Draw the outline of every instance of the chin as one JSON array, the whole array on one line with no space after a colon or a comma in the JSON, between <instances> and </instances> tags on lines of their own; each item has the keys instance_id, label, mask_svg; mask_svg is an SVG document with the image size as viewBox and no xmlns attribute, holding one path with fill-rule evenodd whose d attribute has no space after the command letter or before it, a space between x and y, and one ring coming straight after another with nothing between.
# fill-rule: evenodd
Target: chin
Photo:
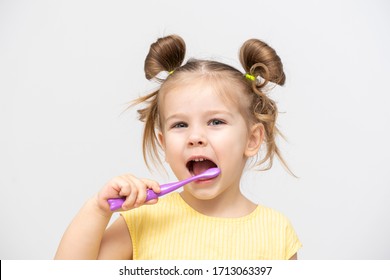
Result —
<instances>
[{"instance_id":1,"label":"chin","mask_svg":"<svg viewBox=\"0 0 390 280\"><path fill-rule=\"evenodd\" d=\"M215 198L221 194L222 193L211 186L206 186L206 184L198 183L194 187L193 185L185 187L185 191L195 198L201 200L210 200Z\"/></svg>"}]
</instances>

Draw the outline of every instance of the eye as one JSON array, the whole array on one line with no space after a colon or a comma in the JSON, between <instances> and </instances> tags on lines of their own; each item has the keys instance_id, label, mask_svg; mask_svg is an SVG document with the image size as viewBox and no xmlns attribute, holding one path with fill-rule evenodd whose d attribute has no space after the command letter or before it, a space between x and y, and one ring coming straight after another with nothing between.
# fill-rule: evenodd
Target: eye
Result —
<instances>
[{"instance_id":1,"label":"eye","mask_svg":"<svg viewBox=\"0 0 390 280\"><path fill-rule=\"evenodd\" d=\"M218 119L213 119L209 121L208 124L208 125L215 126L224 124L227 123L222 120Z\"/></svg>"},{"instance_id":2,"label":"eye","mask_svg":"<svg viewBox=\"0 0 390 280\"><path fill-rule=\"evenodd\" d=\"M174 123L171 127L172 128L185 128L189 126L184 122L176 122L178 123Z\"/></svg>"}]
</instances>

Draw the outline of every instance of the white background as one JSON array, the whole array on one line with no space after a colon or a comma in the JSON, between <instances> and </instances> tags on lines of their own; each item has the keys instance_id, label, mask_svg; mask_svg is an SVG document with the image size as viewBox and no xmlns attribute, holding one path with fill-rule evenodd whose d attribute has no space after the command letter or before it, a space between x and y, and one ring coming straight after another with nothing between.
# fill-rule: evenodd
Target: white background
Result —
<instances>
[{"instance_id":1,"label":"white background","mask_svg":"<svg viewBox=\"0 0 390 280\"><path fill-rule=\"evenodd\" d=\"M143 63L150 44L159 37L174 33L181 35L187 43L188 57L213 58L238 67L238 50L244 41L254 37L264 40L277 50L284 63L287 79L285 87L275 89L272 94L280 107L279 127L288 138L288 142L280 141L282 152L299 179L291 178L276 161L273 169L262 173L247 171L242 183L243 191L254 201L274 208L284 213L292 222L304 246L299 252L300 259L390 259L390 253L390 152L389 148L390 64L390 4L386 1L280 1L193 1L166 0L132 1L38 1L0 0L0 259L52 259L65 228L85 201L99 190L110 178L128 172L166 182L174 180L174 176L148 172L143 162L141 148L141 126L134 109L123 113L128 102L156 86L144 78Z\"/></svg>"}]
</instances>

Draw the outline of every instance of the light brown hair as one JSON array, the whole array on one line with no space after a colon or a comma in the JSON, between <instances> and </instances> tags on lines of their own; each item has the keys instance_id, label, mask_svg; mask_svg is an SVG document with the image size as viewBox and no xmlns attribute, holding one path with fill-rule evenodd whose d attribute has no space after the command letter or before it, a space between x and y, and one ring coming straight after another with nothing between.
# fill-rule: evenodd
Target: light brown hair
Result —
<instances>
[{"instance_id":1,"label":"light brown hair","mask_svg":"<svg viewBox=\"0 0 390 280\"><path fill-rule=\"evenodd\" d=\"M179 36L171 35L159 39L150 46L149 52L145 60L144 74L148 80L154 79L162 83L159 89L147 95L134 100L132 105L146 103L145 107L139 110L139 119L145 123L143 138L143 153L146 165L150 168L149 159L155 164L161 163L160 154L160 146L157 136L157 132L162 126L160 115L159 101L163 92L181 84L192 77L199 77L210 80L219 87L219 92L229 98L227 91L234 85L242 93L245 106L243 113L250 124L262 123L264 127L265 135L266 153L257 158L255 164L261 170L267 170L272 167L274 155L278 157L284 167L293 175L282 156L275 139L278 135L282 136L276 125L276 121L278 113L276 103L263 92L264 87L270 82L279 85L283 85L286 79L281 60L273 48L258 39L247 40L240 49L239 56L240 61L246 73L241 72L233 67L217 61L190 59L184 65L183 62L185 57L186 47L184 40ZM162 71L170 73L166 79L158 77ZM250 74L249 79L244 74ZM239 103L238 99L233 102Z\"/></svg>"}]
</instances>

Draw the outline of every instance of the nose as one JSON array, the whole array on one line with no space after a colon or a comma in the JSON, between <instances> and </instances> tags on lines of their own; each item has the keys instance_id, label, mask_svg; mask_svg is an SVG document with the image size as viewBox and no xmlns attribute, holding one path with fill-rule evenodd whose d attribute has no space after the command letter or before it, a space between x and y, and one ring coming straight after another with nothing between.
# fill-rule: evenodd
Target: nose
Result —
<instances>
[{"instance_id":1,"label":"nose","mask_svg":"<svg viewBox=\"0 0 390 280\"><path fill-rule=\"evenodd\" d=\"M199 147L206 146L207 144L207 139L203 134L198 131L197 132L193 131L188 138L188 146L193 147Z\"/></svg>"},{"instance_id":2,"label":"nose","mask_svg":"<svg viewBox=\"0 0 390 280\"><path fill-rule=\"evenodd\" d=\"M189 146L196 147L201 146L205 146L205 141L201 140L196 140L192 141L189 141Z\"/></svg>"}]
</instances>

